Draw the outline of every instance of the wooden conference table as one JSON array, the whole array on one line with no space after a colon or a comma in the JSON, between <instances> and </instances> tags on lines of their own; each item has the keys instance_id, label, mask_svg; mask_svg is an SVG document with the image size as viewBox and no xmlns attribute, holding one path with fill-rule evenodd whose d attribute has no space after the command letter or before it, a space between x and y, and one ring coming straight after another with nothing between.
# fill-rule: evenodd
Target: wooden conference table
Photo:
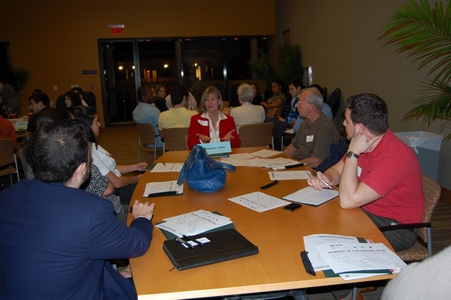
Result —
<instances>
[{"instance_id":1,"label":"wooden conference table","mask_svg":"<svg viewBox=\"0 0 451 300\"><path fill-rule=\"evenodd\" d=\"M392 249L383 235L360 208L345 210L340 207L338 198L317 207L305 205L293 212L279 208L259 213L227 200L228 198L260 190L259 187L271 182L268 175L268 169L251 167L237 167L236 173L228 173L225 187L215 193L202 193L189 189L185 183L183 195L148 198L142 198L146 182L176 180L180 173L145 173L136 188L132 199L154 202L156 206L154 211L153 224L160 222L165 218L200 209L219 212L225 216L230 217L239 232L259 248L259 254L233 260L181 271L174 269L172 264L163 249L163 242L166 238L158 228L154 229L152 242L149 249L145 255L130 260L134 282L140 299L172 299L195 298L242 294L335 285L339 284L390 279L393 275L380 276L346 282L339 277L326 279L321 271L315 276L309 275L305 270L299 253L304 249L303 236L323 233L355 236L370 239L376 242L382 242ZM307 186L306 180L281 181L276 185L263 192L279 198ZM178 151L165 153L157 162L184 162L190 151ZM233 148L233 153L253 152L263 148ZM302 170L308 167L300 167L292 170ZM127 222L131 222L130 213Z\"/></svg>"}]
</instances>

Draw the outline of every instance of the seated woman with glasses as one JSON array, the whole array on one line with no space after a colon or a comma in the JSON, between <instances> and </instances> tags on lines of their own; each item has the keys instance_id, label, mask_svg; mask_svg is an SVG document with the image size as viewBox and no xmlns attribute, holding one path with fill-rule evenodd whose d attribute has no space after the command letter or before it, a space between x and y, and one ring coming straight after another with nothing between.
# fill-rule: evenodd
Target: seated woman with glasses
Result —
<instances>
[{"instance_id":1,"label":"seated woman with glasses","mask_svg":"<svg viewBox=\"0 0 451 300\"><path fill-rule=\"evenodd\" d=\"M214 86L210 86L203 92L199 108L199 113L191 117L191 119L188 134L188 146L190 150L197 144L204 143L230 141L232 148L237 148L241 146L241 142L238 135L233 117L227 115L222 112L221 111L223 104L221 95L218 89Z\"/></svg>"}]
</instances>

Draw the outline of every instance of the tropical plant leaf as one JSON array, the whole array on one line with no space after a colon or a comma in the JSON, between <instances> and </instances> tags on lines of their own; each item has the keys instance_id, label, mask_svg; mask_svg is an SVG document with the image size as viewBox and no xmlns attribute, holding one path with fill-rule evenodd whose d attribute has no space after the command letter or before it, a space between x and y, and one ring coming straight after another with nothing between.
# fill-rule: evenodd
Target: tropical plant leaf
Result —
<instances>
[{"instance_id":1,"label":"tropical plant leaf","mask_svg":"<svg viewBox=\"0 0 451 300\"><path fill-rule=\"evenodd\" d=\"M441 80L448 81L451 79L451 5L444 9L442 2L436 2L433 9L427 0L421 0L417 4L415 0L409 0L408 4L400 5L399 9L391 16L391 21L382 29L382 33L378 40L384 40L384 46L391 46L395 48L395 53L407 52L409 56L413 58L413 61L419 61L419 69L424 67L430 63L434 63L427 75L437 72L433 81Z\"/></svg>"},{"instance_id":2,"label":"tropical plant leaf","mask_svg":"<svg viewBox=\"0 0 451 300\"><path fill-rule=\"evenodd\" d=\"M22 89L24 89L28 82L30 81L31 77L31 72L29 69L21 67L17 67L12 69L12 72L16 80L17 90L18 94Z\"/></svg>"}]
</instances>

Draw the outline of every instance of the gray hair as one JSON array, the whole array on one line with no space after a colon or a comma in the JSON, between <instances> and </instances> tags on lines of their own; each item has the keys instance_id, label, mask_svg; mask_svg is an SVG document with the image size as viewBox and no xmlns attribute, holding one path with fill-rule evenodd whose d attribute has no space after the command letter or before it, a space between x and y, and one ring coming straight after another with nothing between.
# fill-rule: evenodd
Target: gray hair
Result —
<instances>
[{"instance_id":1,"label":"gray hair","mask_svg":"<svg viewBox=\"0 0 451 300\"><path fill-rule=\"evenodd\" d=\"M321 93L315 88L305 88L307 89L303 89L303 91L308 92L307 101L309 103L313 103L319 111L320 109L321 111L323 104L323 97Z\"/></svg>"},{"instance_id":2,"label":"gray hair","mask_svg":"<svg viewBox=\"0 0 451 300\"><path fill-rule=\"evenodd\" d=\"M237 92L239 99L245 102L252 102L252 101L255 96L254 90L253 90L252 86L246 83L243 83L238 87Z\"/></svg>"}]
</instances>

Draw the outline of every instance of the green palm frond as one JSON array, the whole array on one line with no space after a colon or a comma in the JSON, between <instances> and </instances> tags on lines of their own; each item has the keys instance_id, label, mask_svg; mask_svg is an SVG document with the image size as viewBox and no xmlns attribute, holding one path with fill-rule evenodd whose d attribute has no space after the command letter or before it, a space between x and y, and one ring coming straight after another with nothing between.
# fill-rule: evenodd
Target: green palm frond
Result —
<instances>
[{"instance_id":1,"label":"green palm frond","mask_svg":"<svg viewBox=\"0 0 451 300\"><path fill-rule=\"evenodd\" d=\"M404 5L400 5L399 9L391 16L391 21L382 30L382 35L378 38L385 41L384 45L394 47L396 53L406 52L416 61L420 61L419 68L422 68L430 63L434 63L427 75L438 72L432 82L439 80L448 81L451 79L451 4L445 9L441 2L436 2L433 9L427 0L420 0L418 4L414 0L410 0L408 4Z\"/></svg>"}]
</instances>

